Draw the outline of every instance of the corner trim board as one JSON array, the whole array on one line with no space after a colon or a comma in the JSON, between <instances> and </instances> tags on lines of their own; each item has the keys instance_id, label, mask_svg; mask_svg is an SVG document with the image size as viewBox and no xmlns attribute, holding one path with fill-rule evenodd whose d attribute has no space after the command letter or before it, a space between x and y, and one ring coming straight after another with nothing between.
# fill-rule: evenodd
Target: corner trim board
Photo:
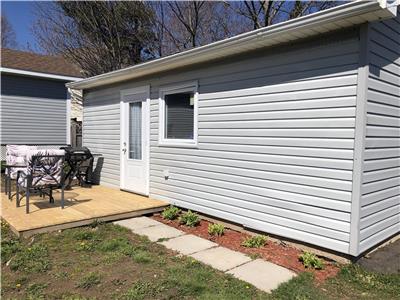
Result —
<instances>
[{"instance_id":1,"label":"corner trim board","mask_svg":"<svg viewBox=\"0 0 400 300\"><path fill-rule=\"evenodd\" d=\"M357 83L356 109L355 126L353 170L352 187L352 195L350 233L349 254L355 256L359 256L360 230L360 214L361 208L362 182L364 167L364 157L366 133L367 105L368 80L369 74L369 59L368 55L369 51L368 46L369 44L368 37L369 26L367 23L360 26L360 52Z\"/></svg>"}]
</instances>

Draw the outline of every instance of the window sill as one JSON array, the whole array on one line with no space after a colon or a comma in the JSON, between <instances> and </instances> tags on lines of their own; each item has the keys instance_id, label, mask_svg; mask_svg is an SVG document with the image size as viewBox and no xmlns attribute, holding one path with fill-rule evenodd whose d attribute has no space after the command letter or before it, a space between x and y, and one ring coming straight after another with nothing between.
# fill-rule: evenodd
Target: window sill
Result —
<instances>
[{"instance_id":1,"label":"window sill","mask_svg":"<svg viewBox=\"0 0 400 300\"><path fill-rule=\"evenodd\" d=\"M198 144L195 142L183 142L165 141L161 141L158 143L158 147L165 147L182 148L187 148L198 149Z\"/></svg>"}]
</instances>

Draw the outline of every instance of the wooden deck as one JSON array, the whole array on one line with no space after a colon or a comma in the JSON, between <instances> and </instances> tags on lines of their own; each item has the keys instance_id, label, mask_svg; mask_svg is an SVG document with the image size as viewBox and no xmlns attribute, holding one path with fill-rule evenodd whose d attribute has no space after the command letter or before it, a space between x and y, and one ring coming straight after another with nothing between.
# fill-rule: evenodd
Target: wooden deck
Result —
<instances>
[{"instance_id":1,"label":"wooden deck","mask_svg":"<svg viewBox=\"0 0 400 300\"><path fill-rule=\"evenodd\" d=\"M30 214L25 214L25 197L21 202L21 207L16 207L15 197L10 201L2 191L1 197L1 217L9 224L11 228L17 235L26 237L34 234L81 226L89 224L96 220L103 221L109 221L127 218L155 212L162 210L167 204L165 202L134 194L114 189L101 186L94 186L91 188L86 188L76 187L69 191L65 191L65 208L61 210L60 203L60 193L54 192L55 203L49 203L48 198L43 199L36 196L31 198L30 203Z\"/></svg>"}]
</instances>

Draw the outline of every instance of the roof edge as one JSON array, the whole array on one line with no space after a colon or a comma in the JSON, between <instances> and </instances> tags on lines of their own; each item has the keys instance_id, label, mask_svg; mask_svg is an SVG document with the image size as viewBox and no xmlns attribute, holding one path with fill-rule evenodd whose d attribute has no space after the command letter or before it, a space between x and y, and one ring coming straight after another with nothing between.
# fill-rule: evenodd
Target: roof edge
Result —
<instances>
[{"instance_id":1,"label":"roof edge","mask_svg":"<svg viewBox=\"0 0 400 300\"><path fill-rule=\"evenodd\" d=\"M373 1L358 1L352 2L329 9L259 29L248 32L226 39L178 53L122 69L106 73L71 83L67 83L67 87L78 89L87 89L118 82L133 79L160 72L187 66L197 63L205 62L211 59L221 58L282 43L296 40L302 38L312 36L342 28L354 26L352 22L342 22L346 25L339 25L339 22L354 18L359 24L380 19L390 18L396 16L398 0L377 0Z\"/></svg>"},{"instance_id":2,"label":"roof edge","mask_svg":"<svg viewBox=\"0 0 400 300\"><path fill-rule=\"evenodd\" d=\"M72 81L76 82L74 81L82 80L82 78L81 77L77 77L62 75L49 73L45 73L33 71L11 68L4 67L0 67L0 72L2 73L15 74L28 76L35 77L46 78L58 80Z\"/></svg>"}]
</instances>

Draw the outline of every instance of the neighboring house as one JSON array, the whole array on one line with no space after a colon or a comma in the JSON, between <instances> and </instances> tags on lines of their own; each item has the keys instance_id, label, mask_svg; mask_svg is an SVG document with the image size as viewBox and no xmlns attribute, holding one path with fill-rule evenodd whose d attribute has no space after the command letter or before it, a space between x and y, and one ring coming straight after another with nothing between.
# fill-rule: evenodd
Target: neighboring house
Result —
<instances>
[{"instance_id":1,"label":"neighboring house","mask_svg":"<svg viewBox=\"0 0 400 300\"><path fill-rule=\"evenodd\" d=\"M396 7L384 1L374 2L352 2L321 12L250 32L228 39L170 56L72 83L67 86L84 90L83 144L105 157L101 183L168 201L176 205L237 223L253 229L356 256L399 232L400 226L400 160L399 156L400 138L400 17Z\"/></svg>"},{"instance_id":2,"label":"neighboring house","mask_svg":"<svg viewBox=\"0 0 400 300\"><path fill-rule=\"evenodd\" d=\"M56 146L70 144L70 130L71 108L70 97L65 83L82 79L79 70L73 65L62 58L3 48L1 52L1 98L0 107L1 111L0 132L0 139L2 147L2 160L4 156L4 144L27 144L49 146Z\"/></svg>"}]
</instances>

